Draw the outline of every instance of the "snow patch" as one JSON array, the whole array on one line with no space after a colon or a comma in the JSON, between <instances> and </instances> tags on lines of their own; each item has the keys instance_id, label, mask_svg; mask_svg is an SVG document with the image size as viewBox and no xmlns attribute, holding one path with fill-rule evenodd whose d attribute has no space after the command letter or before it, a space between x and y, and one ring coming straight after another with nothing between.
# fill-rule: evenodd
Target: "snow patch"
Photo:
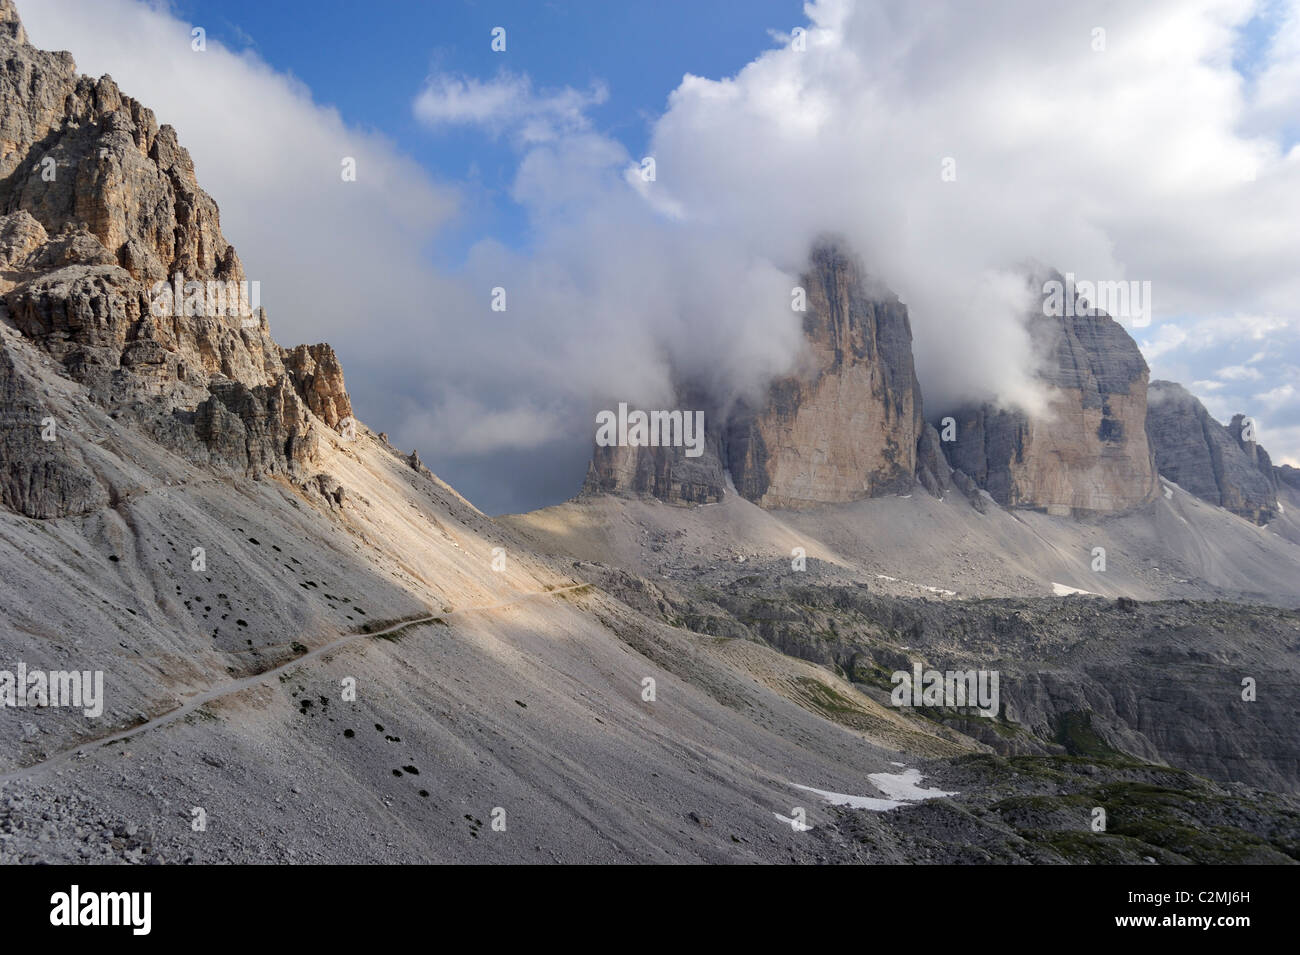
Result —
<instances>
[{"instance_id":1,"label":"snow patch","mask_svg":"<svg viewBox=\"0 0 1300 955\"><path fill-rule=\"evenodd\" d=\"M928 585L923 585L910 581L882 574L876 573L875 578L892 582L900 582L912 587L924 590L933 593L942 594L948 596L957 596L955 591L949 590Z\"/></svg>"},{"instance_id":2,"label":"snow patch","mask_svg":"<svg viewBox=\"0 0 1300 955\"><path fill-rule=\"evenodd\" d=\"M1052 582L1053 591L1056 596L1083 595L1089 595L1098 596L1093 592L1067 586L1056 582Z\"/></svg>"},{"instance_id":3,"label":"snow patch","mask_svg":"<svg viewBox=\"0 0 1300 955\"><path fill-rule=\"evenodd\" d=\"M918 769L905 769L899 774L881 773L868 774L868 779L885 795L898 800L912 801L956 795L958 793L923 788L919 785L923 777Z\"/></svg>"},{"instance_id":4,"label":"snow patch","mask_svg":"<svg viewBox=\"0 0 1300 955\"><path fill-rule=\"evenodd\" d=\"M923 778L918 770L904 768L901 773L874 773L868 775L868 779L886 798L837 793L795 784L795 788L816 794L831 804L872 811L881 812L901 807L915 801L956 795L958 793L922 788L919 784ZM892 764L896 766L902 766L901 762Z\"/></svg>"},{"instance_id":5,"label":"snow patch","mask_svg":"<svg viewBox=\"0 0 1300 955\"><path fill-rule=\"evenodd\" d=\"M899 807L906 804L902 801L864 796L857 796L820 790L815 788L796 784L796 788L811 792L821 797L832 805L840 805L857 809L866 809L872 811L885 811Z\"/></svg>"}]
</instances>

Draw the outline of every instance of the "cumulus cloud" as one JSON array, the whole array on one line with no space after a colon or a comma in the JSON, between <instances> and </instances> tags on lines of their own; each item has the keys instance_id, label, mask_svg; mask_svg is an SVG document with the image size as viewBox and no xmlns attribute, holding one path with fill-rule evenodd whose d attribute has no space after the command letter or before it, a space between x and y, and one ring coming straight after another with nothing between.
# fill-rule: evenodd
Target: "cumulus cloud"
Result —
<instances>
[{"instance_id":1,"label":"cumulus cloud","mask_svg":"<svg viewBox=\"0 0 1300 955\"><path fill-rule=\"evenodd\" d=\"M1026 297L1009 270L1030 258L1092 280L1151 281L1155 324L1134 330L1156 370L1184 380L1207 380L1229 357L1228 380L1271 380L1287 350L1253 365L1229 347L1275 341L1296 327L1300 279L1290 261L1300 242L1300 160L1272 116L1279 101L1294 104L1283 37L1263 50L1249 85L1231 63L1241 29L1258 11L1248 2L1099 3L1046 12L1036 3L914 5L823 0L805 7L806 46L797 50L785 36L732 77L685 76L648 132L645 154L654 159L654 179L644 176L640 158L588 126L522 153L514 195L531 213L538 241L527 262L482 254L482 284L492 275L525 290L516 322L586 339L590 362L581 379L589 394L669 396L668 369L698 369L724 390L749 393L796 361L799 339L787 298L816 235L845 235L874 274L911 307L919 374L931 414L973 397L1033 407L1038 398L1033 355L1022 326Z\"/></svg>"},{"instance_id":2,"label":"cumulus cloud","mask_svg":"<svg viewBox=\"0 0 1300 955\"><path fill-rule=\"evenodd\" d=\"M496 134L509 133L527 144L550 141L561 135L579 132L589 127L586 111L608 99L608 88L597 82L585 93L568 87L552 91L535 91L528 76L503 71L495 79L484 81L471 77L437 74L429 78L415 100L413 108L417 118L433 127L448 125L480 126Z\"/></svg>"},{"instance_id":3,"label":"cumulus cloud","mask_svg":"<svg viewBox=\"0 0 1300 955\"><path fill-rule=\"evenodd\" d=\"M858 4L829 0L806 7L811 23L805 52L786 46L769 51L729 79L684 78L652 133L660 174L656 185L698 221L742 237L750 249L787 264L798 262L810 234L826 227L849 236L873 270L911 305L923 389L932 410L971 395L1025 396L1029 363L1014 302L998 301L990 287L1001 270L1029 256L1086 278L1151 280L1158 323L1183 314L1258 306L1263 313L1294 315L1298 275L1286 263L1300 243L1295 192L1300 166L1277 139L1238 131L1254 108L1226 54L1252 9L1245 3L1092 4L1045 12L1037 4ZM1262 99L1278 94L1265 69L1255 92ZM1172 350L1178 332L1154 332ZM1093 48L1098 24L1104 25L1104 49ZM940 172L946 159L955 177L945 182Z\"/></svg>"},{"instance_id":4,"label":"cumulus cloud","mask_svg":"<svg viewBox=\"0 0 1300 955\"><path fill-rule=\"evenodd\" d=\"M784 37L732 77L685 76L650 129L646 153L656 161L653 181L590 131L523 156L517 198L537 214L538 251L530 267L576 283L592 321L579 323L619 349L654 357L620 364L653 380L686 354L729 386L743 391L790 367L793 321L785 303L814 237L827 231L846 236L875 274L911 306L918 368L930 413L975 397L1032 407L1037 399L1031 351L1021 323L1026 302L1007 270L1029 257L1088 279L1151 281L1155 327L1136 330L1156 371L1192 371L1182 380L1204 379L1230 347L1295 337L1300 276L1290 262L1300 244L1300 157L1274 118L1279 104L1300 105L1288 66L1295 14L1261 52L1249 85L1233 66L1233 53L1257 8L1239 0L1076 5L1048 12L1029 1L987 5L823 2L806 5L807 44L799 50ZM1227 375L1267 380L1283 372L1276 360ZM605 304L625 291L617 333L606 319ZM618 186L629 184L641 203L629 203Z\"/></svg>"},{"instance_id":5,"label":"cumulus cloud","mask_svg":"<svg viewBox=\"0 0 1300 955\"><path fill-rule=\"evenodd\" d=\"M1254 396L1256 401L1269 408L1274 408L1294 403L1298 393L1294 385L1288 383Z\"/></svg>"},{"instance_id":6,"label":"cumulus cloud","mask_svg":"<svg viewBox=\"0 0 1300 955\"><path fill-rule=\"evenodd\" d=\"M1235 365L1222 368L1217 372L1219 378L1228 381L1238 381L1245 380L1258 381L1263 377L1259 370L1245 365Z\"/></svg>"}]
</instances>

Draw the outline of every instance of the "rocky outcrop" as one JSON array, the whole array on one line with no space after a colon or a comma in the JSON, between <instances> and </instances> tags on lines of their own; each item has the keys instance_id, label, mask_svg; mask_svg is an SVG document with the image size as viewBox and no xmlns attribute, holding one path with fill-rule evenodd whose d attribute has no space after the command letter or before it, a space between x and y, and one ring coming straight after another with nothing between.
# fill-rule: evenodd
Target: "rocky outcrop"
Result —
<instances>
[{"instance_id":1,"label":"rocky outcrop","mask_svg":"<svg viewBox=\"0 0 1300 955\"><path fill-rule=\"evenodd\" d=\"M309 409L330 427L336 429L352 417L352 407L344 384L342 366L330 345L321 343L313 345L300 345L291 350L281 350L282 361L298 393L306 403Z\"/></svg>"},{"instance_id":2,"label":"rocky outcrop","mask_svg":"<svg viewBox=\"0 0 1300 955\"><path fill-rule=\"evenodd\" d=\"M910 491L914 480L917 444L922 424L920 392L913 367L910 324L906 308L894 295L868 281L858 260L836 243L823 242L814 249L809 272L801 279L808 295L803 330L811 362L801 373L774 381L759 408L740 407L726 426L726 457L736 489L745 497L766 507L789 507L850 501L885 493Z\"/></svg>"},{"instance_id":3,"label":"rocky outcrop","mask_svg":"<svg viewBox=\"0 0 1300 955\"><path fill-rule=\"evenodd\" d=\"M1258 524L1266 524L1278 514L1277 475L1266 452L1245 434L1245 418L1238 414L1227 427L1218 423L1196 398L1176 383L1164 381L1151 382L1147 426L1159 473L1188 492Z\"/></svg>"},{"instance_id":4,"label":"rocky outcrop","mask_svg":"<svg viewBox=\"0 0 1300 955\"><path fill-rule=\"evenodd\" d=\"M1000 708L995 719L962 719L954 708L937 718L1005 754L1064 751L1074 756L1121 756L1176 766L1225 781L1244 781L1282 791L1300 792L1300 739L1294 731L1294 695L1282 692L1243 706L1239 690L1242 676L1267 665L1275 686L1290 687L1300 675L1293 648L1300 612L1231 602L1105 600L1080 597L1035 599L921 600L881 595L864 586L804 585L798 575L770 574L748 566L719 587L695 587L688 598L668 589L663 617L689 621L702 632L762 642L788 655L838 669L854 681L890 693L892 671L910 672L915 663L941 671L986 667L1000 672ZM608 575L601 579L621 595L633 589Z\"/></svg>"},{"instance_id":5,"label":"rocky outcrop","mask_svg":"<svg viewBox=\"0 0 1300 955\"><path fill-rule=\"evenodd\" d=\"M28 212L53 236L69 226L89 231L134 278L148 282L180 272L187 277L242 279L242 269L232 248L220 233L217 204L198 187L190 155L178 143L174 128L157 124L153 112L120 91L109 76L94 79L79 75L69 53L36 51L27 41L11 2L0 4L7 25L0 42L0 213Z\"/></svg>"},{"instance_id":6,"label":"rocky outcrop","mask_svg":"<svg viewBox=\"0 0 1300 955\"><path fill-rule=\"evenodd\" d=\"M609 446L594 449L583 488L583 493L604 493L648 495L670 503L687 504L706 504L721 501L726 489L726 477L716 449L707 450L703 456L694 459L686 456L681 448Z\"/></svg>"},{"instance_id":7,"label":"rocky outcrop","mask_svg":"<svg viewBox=\"0 0 1300 955\"><path fill-rule=\"evenodd\" d=\"M595 447L583 491L648 494L673 503L710 503L723 497L729 476L738 494L765 507L793 507L851 501L880 494L911 491L918 472L918 442L924 438L921 397L912 362L910 325L906 308L893 294L869 281L857 259L836 242L823 240L813 250L808 273L801 279L808 301L802 324L808 351L798 373L773 382L760 402L729 404L700 384L678 388L678 407L705 410L706 444L703 455L692 458L676 447ZM929 442L924 449L927 486L942 487L948 469Z\"/></svg>"},{"instance_id":8,"label":"rocky outcrop","mask_svg":"<svg viewBox=\"0 0 1300 955\"><path fill-rule=\"evenodd\" d=\"M934 496L939 497L949 488L952 471L943 452L939 433L931 424L924 424L917 442L916 463L916 473L918 481Z\"/></svg>"},{"instance_id":9,"label":"rocky outcrop","mask_svg":"<svg viewBox=\"0 0 1300 955\"><path fill-rule=\"evenodd\" d=\"M1290 465L1281 465L1276 467L1274 473L1279 482L1293 489L1300 491L1300 469L1294 467Z\"/></svg>"},{"instance_id":10,"label":"rocky outcrop","mask_svg":"<svg viewBox=\"0 0 1300 955\"><path fill-rule=\"evenodd\" d=\"M31 48L10 0L0 0L0 317L86 389L91 402L133 421L157 440L193 461L246 474L282 474L296 481L307 481L320 426L340 430L353 416L340 364L328 344L283 349L271 339L264 311L255 308L240 258L221 233L217 205L197 184L193 164L171 127L158 125L152 112L119 90L111 79L79 76L70 55ZM14 511L44 519L99 507L107 493L84 463L70 460L54 441L30 447L30 417L40 406L6 335L1 365L10 412L20 414L24 429L0 443L0 499Z\"/></svg>"},{"instance_id":11,"label":"rocky outcrop","mask_svg":"<svg viewBox=\"0 0 1300 955\"><path fill-rule=\"evenodd\" d=\"M951 465L963 471L1004 507L1029 507L1058 514L1123 511L1153 499L1157 493L1156 471L1146 432L1148 368L1135 342L1119 324L1102 312L1058 317L1035 312L1026 323L1041 363L1038 374L1047 395L1046 407L1035 415L985 404L956 411L957 435L947 448Z\"/></svg>"},{"instance_id":12,"label":"rocky outcrop","mask_svg":"<svg viewBox=\"0 0 1300 955\"><path fill-rule=\"evenodd\" d=\"M647 495L674 504L706 504L720 501L728 489L723 444L723 427L718 424L725 416L718 410L705 390L684 382L677 382L673 409L687 414L703 412L703 441L699 456L690 454L685 446L643 446L595 444L582 490L583 494Z\"/></svg>"},{"instance_id":13,"label":"rocky outcrop","mask_svg":"<svg viewBox=\"0 0 1300 955\"><path fill-rule=\"evenodd\" d=\"M109 494L71 443L59 440L60 421L48 413L43 394L34 384L34 370L22 367L23 361L4 347L0 349L0 505L14 512L37 518L46 518L90 511L109 503Z\"/></svg>"},{"instance_id":14,"label":"rocky outcrop","mask_svg":"<svg viewBox=\"0 0 1300 955\"><path fill-rule=\"evenodd\" d=\"M210 388L210 397L198 407L194 419L195 431L211 456L207 464L227 465L247 473L268 474L282 473L298 478L304 477L303 468L314 459L318 436L312 431L307 410L289 382L283 376L273 384L250 388L239 381L214 381Z\"/></svg>"}]
</instances>

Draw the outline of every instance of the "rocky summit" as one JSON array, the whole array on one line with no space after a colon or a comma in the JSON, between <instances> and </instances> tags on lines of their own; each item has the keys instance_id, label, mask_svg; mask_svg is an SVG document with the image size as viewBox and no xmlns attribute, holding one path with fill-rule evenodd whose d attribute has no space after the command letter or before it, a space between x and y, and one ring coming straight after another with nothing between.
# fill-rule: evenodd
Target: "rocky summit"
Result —
<instances>
[{"instance_id":1,"label":"rocky summit","mask_svg":"<svg viewBox=\"0 0 1300 955\"><path fill-rule=\"evenodd\" d=\"M777 380L770 387L765 401L755 408L741 407L726 424L727 460L739 494L765 507L792 507L852 501L888 492L905 492L912 487L918 437L923 421L921 396L912 362L912 335L906 307L893 295L871 281L854 255L836 244L822 243L812 251L810 271L801 279L808 296L802 329L811 361L803 373Z\"/></svg>"},{"instance_id":2,"label":"rocky summit","mask_svg":"<svg viewBox=\"0 0 1300 955\"><path fill-rule=\"evenodd\" d=\"M698 383L678 393L708 405L708 454L693 461L672 447L596 447L584 492L643 493L673 503L714 503L731 487L744 498L769 509L814 506L910 492L916 484L939 496L952 476L977 503L980 489L1003 507L1040 509L1056 515L1122 512L1152 501L1157 493L1155 459L1147 433L1147 366L1130 334L1103 311L1081 307L1067 316L1026 315L1046 404L1035 413L983 403L952 410L954 427L946 439L936 427L948 414L927 421L912 356L912 337L906 305L868 276L857 258L840 244L823 241L812 252L810 270L801 280L809 298L802 329L809 358L798 373L773 381L762 402L723 404Z\"/></svg>"},{"instance_id":3,"label":"rocky summit","mask_svg":"<svg viewBox=\"0 0 1300 955\"><path fill-rule=\"evenodd\" d=\"M760 402L727 401L700 382L678 384L676 407L705 409L704 453L692 457L682 447L625 444L595 446L582 494L645 495L672 504L716 504L730 491L767 509L821 506L922 489L937 497L954 485L980 510L989 505L1039 510L1056 516L1122 514L1153 502L1159 494L1159 476L1260 526L1280 514L1277 489L1294 469L1276 467L1254 437L1252 421L1238 413L1226 427L1213 420L1200 402L1178 384L1149 380L1149 370L1134 340L1118 321L1082 301L1064 317L1034 311L1025 316L1046 404L1034 412L982 402L938 411L927 420L914 366L907 306L868 276L859 260L839 242L821 242L813 250L810 269L801 279L809 302L802 324L807 352L798 372L773 381Z\"/></svg>"},{"instance_id":4,"label":"rocky summit","mask_svg":"<svg viewBox=\"0 0 1300 955\"><path fill-rule=\"evenodd\" d=\"M1176 383L1164 381L1151 382L1147 426L1160 475L1195 495L1258 524L1267 524L1278 515L1278 476L1267 453L1255 440L1243 415L1236 415L1226 427L1211 417L1200 401Z\"/></svg>"},{"instance_id":5,"label":"rocky summit","mask_svg":"<svg viewBox=\"0 0 1300 955\"><path fill-rule=\"evenodd\" d=\"M1026 322L1039 362L1037 373L1046 395L1046 407L1033 413L984 404L956 411L956 435L949 451L950 461L1005 507L1030 507L1056 514L1123 511L1152 500L1157 492L1155 467L1146 432L1148 368L1134 341L1118 322L1097 310L1081 308L1060 316L1032 312Z\"/></svg>"},{"instance_id":6,"label":"rocky summit","mask_svg":"<svg viewBox=\"0 0 1300 955\"><path fill-rule=\"evenodd\" d=\"M721 500L730 480L737 494L764 507L803 507L852 501L887 493L908 493L917 469L917 447L925 427L920 390L913 365L911 329L906 306L866 274L860 260L839 241L823 240L812 249L809 270L800 278L806 306L801 315L806 353L798 357L798 372L772 381L761 401L733 401L710 392L707 383L693 381L678 389L677 407L705 407L707 453L693 461L677 447L596 446L584 490L618 493L645 493L672 503L709 503Z\"/></svg>"},{"instance_id":7,"label":"rocky summit","mask_svg":"<svg viewBox=\"0 0 1300 955\"><path fill-rule=\"evenodd\" d=\"M152 111L121 92L110 77L80 77L69 54L38 51L29 44L11 4L5 3L0 43L0 297L6 327L0 359L0 435L0 501L17 512L40 519L87 513L122 496L124 478L49 436L69 423L49 416L22 340L85 388L84 398L190 460L247 475L282 474L300 483L311 479L319 428L335 429L352 414L340 364L327 344L282 349L271 339L264 311L250 307L249 283L235 249L222 235L217 205L197 184L193 163L170 126L158 124Z\"/></svg>"}]
</instances>

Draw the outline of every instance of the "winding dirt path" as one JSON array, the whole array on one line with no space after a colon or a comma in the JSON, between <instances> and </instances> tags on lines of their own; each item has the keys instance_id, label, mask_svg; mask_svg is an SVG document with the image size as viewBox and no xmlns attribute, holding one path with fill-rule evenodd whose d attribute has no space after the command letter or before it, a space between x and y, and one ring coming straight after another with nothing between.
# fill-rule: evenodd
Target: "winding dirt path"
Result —
<instances>
[{"instance_id":1,"label":"winding dirt path","mask_svg":"<svg viewBox=\"0 0 1300 955\"><path fill-rule=\"evenodd\" d=\"M590 584L581 583L548 590L525 593L509 600L475 607L468 607L398 622L384 629L368 633L350 633L308 651L270 669L191 695L179 706L147 721L114 733L87 741L28 766L0 773L0 785L13 781L28 781L43 775L96 748L108 745L167 725L187 716L209 703L276 679L282 673L360 640L379 638L407 627L419 626L463 614L487 612L506 608L531 599L552 596L590 587Z\"/></svg>"}]
</instances>

